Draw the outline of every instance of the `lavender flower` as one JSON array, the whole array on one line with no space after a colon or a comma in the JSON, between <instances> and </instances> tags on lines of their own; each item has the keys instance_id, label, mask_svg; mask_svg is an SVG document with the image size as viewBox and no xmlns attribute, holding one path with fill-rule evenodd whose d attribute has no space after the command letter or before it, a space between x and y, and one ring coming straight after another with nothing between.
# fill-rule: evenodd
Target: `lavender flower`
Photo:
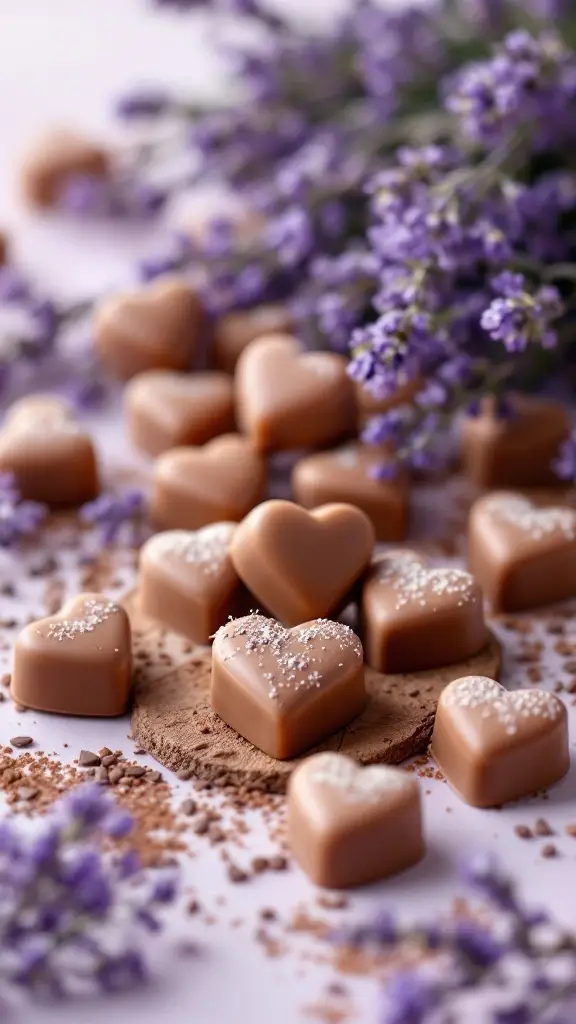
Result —
<instances>
[{"instance_id":1,"label":"lavender flower","mask_svg":"<svg viewBox=\"0 0 576 1024\"><path fill-rule=\"evenodd\" d=\"M576 481L576 430L574 430L568 438L561 444L557 458L553 464L553 468L558 477L563 480L574 482Z\"/></svg>"},{"instance_id":2,"label":"lavender flower","mask_svg":"<svg viewBox=\"0 0 576 1024\"><path fill-rule=\"evenodd\" d=\"M22 539L30 537L36 534L47 516L48 510L46 505L33 501L22 500L13 473L0 473L0 546L6 548L16 546Z\"/></svg>"},{"instance_id":3,"label":"lavender flower","mask_svg":"<svg viewBox=\"0 0 576 1024\"><path fill-rule=\"evenodd\" d=\"M40 833L21 832L15 824L4 822L0 829L0 942L4 953L0 970L0 997L5 1004L17 993L38 1001L129 990L142 985L148 979L148 966L138 939L143 930L156 931L161 927L160 908L174 900L176 889L173 880L148 882L134 855L115 856L102 852L101 841L107 837L115 839L128 837L133 824L130 816L118 810L113 800L97 785L82 785L60 800L51 814L43 821Z\"/></svg>"},{"instance_id":4,"label":"lavender flower","mask_svg":"<svg viewBox=\"0 0 576 1024\"><path fill-rule=\"evenodd\" d=\"M542 287L532 294L526 290L523 275L505 272L492 280L493 289L501 293L499 297L494 299L481 316L481 326L489 333L493 340L501 341L510 353L522 352L531 344L540 345L544 348L554 348L557 340L556 333L550 324L560 316L562 309L561 297L557 289L550 285Z\"/></svg>"},{"instance_id":5,"label":"lavender flower","mask_svg":"<svg viewBox=\"0 0 576 1024\"><path fill-rule=\"evenodd\" d=\"M104 493L94 500L83 505L80 510L80 519L98 530L100 542L105 547L125 538L129 546L138 547L143 541L147 533L146 516L146 499L141 491L131 490L120 494L109 492Z\"/></svg>"}]
</instances>

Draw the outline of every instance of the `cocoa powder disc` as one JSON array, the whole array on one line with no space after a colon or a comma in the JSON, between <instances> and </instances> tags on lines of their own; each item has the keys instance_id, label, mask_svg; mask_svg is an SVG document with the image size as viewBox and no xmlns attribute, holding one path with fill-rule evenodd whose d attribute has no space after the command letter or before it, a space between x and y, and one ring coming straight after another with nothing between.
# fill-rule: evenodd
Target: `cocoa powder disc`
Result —
<instances>
[{"instance_id":1,"label":"cocoa powder disc","mask_svg":"<svg viewBox=\"0 0 576 1024\"><path fill-rule=\"evenodd\" d=\"M232 730L213 712L209 702L211 651L205 648L197 648L142 616L138 606L137 594L133 593L124 602L130 617L135 638L136 662L132 731L137 742L166 767L176 772L188 768L196 778L221 786L233 785L270 792L284 792L291 772L301 759L278 761L263 753ZM499 641L489 632L486 647L472 659L440 669L408 674L383 674L367 668L366 681L369 698L365 711L344 729L310 751L331 750L346 754L361 763L397 763L426 750L430 738L438 698L444 686L456 678L467 675L482 675L498 679L501 655Z\"/></svg>"}]
</instances>

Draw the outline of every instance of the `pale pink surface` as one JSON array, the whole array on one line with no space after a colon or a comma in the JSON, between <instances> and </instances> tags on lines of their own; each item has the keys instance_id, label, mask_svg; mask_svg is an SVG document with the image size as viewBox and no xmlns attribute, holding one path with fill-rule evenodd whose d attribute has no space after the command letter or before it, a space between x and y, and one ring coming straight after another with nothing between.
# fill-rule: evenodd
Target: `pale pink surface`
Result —
<instances>
[{"instance_id":1,"label":"pale pink surface","mask_svg":"<svg viewBox=\"0 0 576 1024\"><path fill-rule=\"evenodd\" d=\"M0 6L0 37L3 41L0 69L0 218L15 233L19 258L65 294L77 294L130 280L130 262L143 240L127 233L120 241L103 227L84 228L48 220L41 222L22 211L14 198L14 181L19 153L43 126L63 124L109 131L108 105L113 96L136 81L163 80L205 90L217 73L189 20L149 14L144 0L80 0L5 0ZM90 1024L108 1021L219 1024L242 1022L291 1024L301 1018L303 1006L318 1002L325 984L335 976L329 969L301 956L314 945L305 937L289 936L290 954L278 959L266 959L253 939L258 907L273 906L285 920L299 902L306 904L311 915L342 917L315 907L315 891L297 869L278 875L268 874L243 886L228 885L219 852L200 839L191 841L197 857L183 860L186 882L217 921L209 927L194 918L173 917L175 929L200 944L199 958L177 960L166 942L158 954L159 983L140 995L78 1007L25 1010L26 1023ZM405 875L353 897L349 916L359 917L386 900L410 916L431 915L456 893L455 873L458 860L477 850L493 850L520 880L527 900L550 907L562 921L572 925L576 915L574 876L576 841L564 835L565 824L576 821L576 780L574 772L544 800L533 800L495 812L480 812L464 806L443 782L422 781L429 853L422 864ZM95 722L54 718L30 712L19 716L7 701L0 706L0 741L22 732L33 735L39 747L70 761L83 748L96 749L104 743L130 753L133 745L126 739L127 721ZM545 840L523 842L513 835L514 823L532 823L543 814L556 830L560 858L547 860L539 854ZM375 986L371 981L350 983L357 1020L374 1020ZM94 423L106 465L111 465L106 438L114 437L113 463L125 464L131 457L127 447L120 451L113 423ZM254 828L236 859L240 865L269 850L265 831L254 814ZM23 581L21 591L28 606L39 608L43 581ZM513 665L514 634L508 637L506 680L521 686L523 669ZM0 582L18 577L18 561L0 551ZM556 656L547 656L545 682L550 688L561 675ZM21 617L12 600L0 599L0 617ZM190 788L174 780L176 801L183 798ZM576 736L576 716L570 708L572 733ZM245 918L240 928L230 927L233 918ZM225 895L226 906L215 905L218 895ZM546 637L550 649L556 638Z\"/></svg>"}]
</instances>

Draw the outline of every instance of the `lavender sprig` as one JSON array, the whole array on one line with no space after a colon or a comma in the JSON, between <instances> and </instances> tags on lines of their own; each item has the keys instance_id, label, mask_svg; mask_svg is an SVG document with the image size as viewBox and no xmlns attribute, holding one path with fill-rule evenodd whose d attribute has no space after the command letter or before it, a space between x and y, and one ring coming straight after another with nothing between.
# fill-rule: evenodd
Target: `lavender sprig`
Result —
<instances>
[{"instance_id":1,"label":"lavender sprig","mask_svg":"<svg viewBox=\"0 0 576 1024\"><path fill-rule=\"evenodd\" d=\"M0 943L2 950L0 966L0 1005L6 1007L14 997L26 997L41 1001L128 990L141 986L148 978L148 967L140 939L143 931L157 932L161 926L160 909L173 901L176 892L175 879L162 878L150 882L142 872L134 852L114 856L101 849L105 839L126 839L134 825L130 816L118 809L114 801L97 785L82 785L61 799L36 832L23 831L16 823L5 821L0 827Z\"/></svg>"},{"instance_id":2,"label":"lavender sprig","mask_svg":"<svg viewBox=\"0 0 576 1024\"><path fill-rule=\"evenodd\" d=\"M22 539L29 538L35 535L42 525L48 513L47 506L39 502L22 499L13 474L4 472L0 474L0 547L8 548L17 546Z\"/></svg>"},{"instance_id":3,"label":"lavender sprig","mask_svg":"<svg viewBox=\"0 0 576 1024\"><path fill-rule=\"evenodd\" d=\"M96 529L102 546L109 546L123 539L129 546L138 547L144 540L148 534L146 498L142 491L130 490L122 493L105 492L93 501L84 504L80 510L80 519Z\"/></svg>"},{"instance_id":4,"label":"lavender sprig","mask_svg":"<svg viewBox=\"0 0 576 1024\"><path fill-rule=\"evenodd\" d=\"M519 900L514 883L497 862L485 856L477 856L463 869L463 879L470 894L481 901L467 906L466 912L405 926L388 912L381 912L367 923L337 930L331 937L335 945L369 950L376 954L404 953L403 961L413 964L390 972L382 986L379 1024L439 1024L468 1019L466 1007L482 1008L482 1020L489 1024L529 1024L550 1020L563 1020L576 996L576 936L553 923L545 913L528 911Z\"/></svg>"}]
</instances>

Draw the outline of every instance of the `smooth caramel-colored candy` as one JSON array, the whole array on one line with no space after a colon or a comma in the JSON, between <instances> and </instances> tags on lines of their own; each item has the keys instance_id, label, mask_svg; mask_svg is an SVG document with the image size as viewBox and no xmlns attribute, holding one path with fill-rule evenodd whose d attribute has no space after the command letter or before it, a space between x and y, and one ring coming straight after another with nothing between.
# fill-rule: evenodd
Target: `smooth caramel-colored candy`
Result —
<instances>
[{"instance_id":1,"label":"smooth caramel-colored candy","mask_svg":"<svg viewBox=\"0 0 576 1024\"><path fill-rule=\"evenodd\" d=\"M537 507L524 496L510 492L497 492L484 496L475 502L469 515L468 536L468 563L494 611L520 611L562 601L576 596L576 511L568 507Z\"/></svg>"},{"instance_id":2,"label":"smooth caramel-colored candy","mask_svg":"<svg viewBox=\"0 0 576 1024\"><path fill-rule=\"evenodd\" d=\"M281 305L266 305L246 310L236 310L222 316L215 326L212 351L214 366L233 375L240 356L247 346L256 339L264 335L289 333L292 327L292 319L286 307Z\"/></svg>"},{"instance_id":3,"label":"smooth caramel-colored candy","mask_svg":"<svg viewBox=\"0 0 576 1024\"><path fill-rule=\"evenodd\" d=\"M411 867L421 859L425 851L422 829L422 818L419 785L415 776L399 769L381 765L362 767L350 758L337 753L325 752L308 757L291 775L288 791L288 841L294 857L315 884L336 889L344 889L374 882Z\"/></svg>"},{"instance_id":4,"label":"smooth caramel-colored candy","mask_svg":"<svg viewBox=\"0 0 576 1024\"><path fill-rule=\"evenodd\" d=\"M325 352L305 352L294 338L283 334L259 338L248 345L239 360L235 379L238 424L241 430L259 451L265 452L326 446L352 434L355 428L356 416L354 385L347 375L345 357Z\"/></svg>"},{"instance_id":5,"label":"smooth caramel-colored candy","mask_svg":"<svg viewBox=\"0 0 576 1024\"><path fill-rule=\"evenodd\" d=\"M466 660L479 652L486 645L487 633L483 616L482 593L478 584L469 573L457 568L429 567L423 558L410 550L397 550L377 557L365 582L362 595L362 624L367 663L376 670L387 673L409 673L445 666Z\"/></svg>"},{"instance_id":6,"label":"smooth caramel-colored candy","mask_svg":"<svg viewBox=\"0 0 576 1024\"><path fill-rule=\"evenodd\" d=\"M68 181L78 176L86 176L92 178L105 180L110 176L111 168L110 155L104 147L69 130L54 130L37 140L23 160L20 175L22 193L27 202L34 207L45 208L56 206Z\"/></svg>"},{"instance_id":7,"label":"smooth caramel-colored candy","mask_svg":"<svg viewBox=\"0 0 576 1024\"><path fill-rule=\"evenodd\" d=\"M151 514L153 522L161 529L183 529L194 530L210 523L225 521L239 522L263 497L266 473L264 461L251 447L245 438L234 434L218 437L202 447L185 447L172 449L160 456L155 465L151 501Z\"/></svg>"},{"instance_id":8,"label":"smooth caramel-colored candy","mask_svg":"<svg viewBox=\"0 0 576 1024\"><path fill-rule=\"evenodd\" d=\"M227 433L234 429L234 409L233 386L228 374L215 372L180 374L169 371L156 370L143 373L134 377L125 389L124 398L128 432L135 447L150 455L156 456L172 448L188 445L201 445L221 434Z\"/></svg>"},{"instance_id":9,"label":"smooth caramel-colored candy","mask_svg":"<svg viewBox=\"0 0 576 1024\"><path fill-rule=\"evenodd\" d=\"M101 595L85 593L66 603L58 614L32 623L19 634L15 647L11 691L15 703L38 710L69 715L92 716L117 716L126 712L131 682L131 634L128 616L124 609Z\"/></svg>"},{"instance_id":10,"label":"smooth caramel-colored candy","mask_svg":"<svg viewBox=\"0 0 576 1024\"><path fill-rule=\"evenodd\" d=\"M292 629L286 629L277 621L258 614L252 614L223 625L214 637L210 699L214 711L239 734L271 757L287 759L302 753L347 724L363 710L366 700L362 645L349 627L324 619L307 622Z\"/></svg>"},{"instance_id":11,"label":"smooth caramel-colored candy","mask_svg":"<svg viewBox=\"0 0 576 1024\"><path fill-rule=\"evenodd\" d=\"M147 370L164 370L181 371L189 368L195 356L203 320L203 313L198 299L186 279L177 275L166 275L134 292L118 294L107 299L96 309L93 325L95 349L105 368L113 376L126 381Z\"/></svg>"},{"instance_id":12,"label":"smooth caramel-colored candy","mask_svg":"<svg viewBox=\"0 0 576 1024\"><path fill-rule=\"evenodd\" d=\"M371 448L356 444L350 444L332 451L316 453L298 460L292 474L292 491L297 502L308 509L334 502L347 502L359 508L372 520L378 541L400 541L405 538L408 525L408 509L409 487L406 473L400 473L392 479L376 479L370 472L385 460L385 456Z\"/></svg>"},{"instance_id":13,"label":"smooth caramel-colored candy","mask_svg":"<svg viewBox=\"0 0 576 1024\"><path fill-rule=\"evenodd\" d=\"M482 488L514 488L548 486L559 483L552 467L560 446L570 433L571 427L570 417L564 408L551 400L531 396L513 395L510 400L514 415L505 417L498 416L495 401L490 398L484 400L479 416L465 418L462 425L461 443L463 471L473 483Z\"/></svg>"},{"instance_id":14,"label":"smooth caramel-colored candy","mask_svg":"<svg viewBox=\"0 0 576 1024\"><path fill-rule=\"evenodd\" d=\"M265 502L253 510L240 525L233 539L231 550L232 560L241 578L262 605L289 627L314 617L329 616L340 609L370 561L375 540L373 524L361 510L345 504L331 504L309 512L292 502L273 500Z\"/></svg>"},{"instance_id":15,"label":"smooth caramel-colored candy","mask_svg":"<svg viewBox=\"0 0 576 1024\"><path fill-rule=\"evenodd\" d=\"M20 493L24 499L42 502L52 507L76 506L93 499L99 491L98 471L95 451L91 438L83 432L68 404L53 395L36 395L19 400L10 407L0 433L0 472L13 473Z\"/></svg>"},{"instance_id":16,"label":"smooth caramel-colored candy","mask_svg":"<svg viewBox=\"0 0 576 1024\"><path fill-rule=\"evenodd\" d=\"M485 677L468 676L456 680L443 690L439 701L431 744L431 754L450 784L467 804L478 807L494 807L538 791L561 779L568 771L570 760L569 755L567 713L563 704L554 694L537 689L508 691L495 681Z\"/></svg>"},{"instance_id":17,"label":"smooth caramel-colored candy","mask_svg":"<svg viewBox=\"0 0 576 1024\"><path fill-rule=\"evenodd\" d=\"M139 591L140 606L144 614L198 644L208 644L215 631L228 619L248 610L248 596L235 571L229 555L230 544L237 524L220 522L205 527L195 532L175 530L158 533L147 541L140 552Z\"/></svg>"}]
</instances>

